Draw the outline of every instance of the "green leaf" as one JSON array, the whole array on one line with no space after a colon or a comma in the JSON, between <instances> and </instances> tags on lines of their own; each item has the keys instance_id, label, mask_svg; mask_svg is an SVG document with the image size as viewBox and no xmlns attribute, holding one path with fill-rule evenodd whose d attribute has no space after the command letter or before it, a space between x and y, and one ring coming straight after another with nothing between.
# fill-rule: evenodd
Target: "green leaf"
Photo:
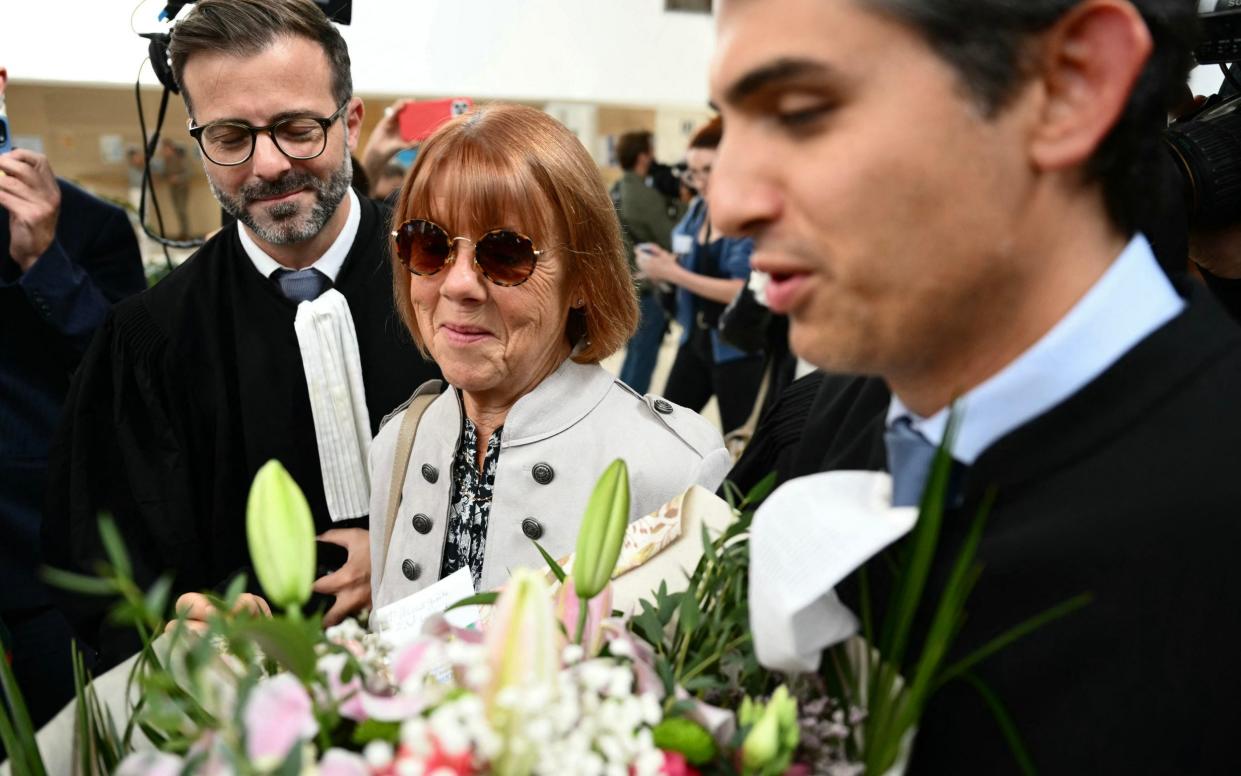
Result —
<instances>
[{"instance_id":1,"label":"green leaf","mask_svg":"<svg viewBox=\"0 0 1241 776\"><path fill-rule=\"evenodd\" d=\"M171 575L166 574L160 577L149 589L145 597L145 603L148 613L156 619L162 620L165 616L173 580Z\"/></svg>"},{"instance_id":2,"label":"green leaf","mask_svg":"<svg viewBox=\"0 0 1241 776\"><path fill-rule=\"evenodd\" d=\"M678 626L683 633L688 634L693 632L697 627L701 619L701 612L698 606L697 600L691 595L684 595L679 608L680 618Z\"/></svg>"},{"instance_id":3,"label":"green leaf","mask_svg":"<svg viewBox=\"0 0 1241 776\"><path fill-rule=\"evenodd\" d=\"M274 776L299 776L302 772L303 747L294 745L290 750L285 760L280 767L275 770Z\"/></svg>"},{"instance_id":4,"label":"green leaf","mask_svg":"<svg viewBox=\"0 0 1241 776\"><path fill-rule=\"evenodd\" d=\"M248 581L247 575L243 572L239 572L233 577L223 595L224 611L232 611L240 596L245 592Z\"/></svg>"},{"instance_id":5,"label":"green leaf","mask_svg":"<svg viewBox=\"0 0 1241 776\"><path fill-rule=\"evenodd\" d=\"M558 562L544 549L538 541L532 541L558 581L563 584L566 577L565 572Z\"/></svg>"},{"instance_id":6,"label":"green leaf","mask_svg":"<svg viewBox=\"0 0 1241 776\"><path fill-rule=\"evenodd\" d=\"M751 489L745 496L741 503L741 509L747 509L765 500L775 487L778 477L777 471L772 471L755 485Z\"/></svg>"},{"instance_id":7,"label":"green leaf","mask_svg":"<svg viewBox=\"0 0 1241 776\"><path fill-rule=\"evenodd\" d=\"M399 742L401 722L387 722L369 719L358 724L351 736L352 743L362 747L372 741L379 740L394 743Z\"/></svg>"},{"instance_id":8,"label":"green leaf","mask_svg":"<svg viewBox=\"0 0 1241 776\"><path fill-rule=\"evenodd\" d=\"M1094 597L1088 593L1083 593L1054 606L1005 631L976 650L943 671L938 677L937 686L941 686L945 683L963 674L988 657L996 653L1026 635L1091 603Z\"/></svg>"},{"instance_id":9,"label":"green leaf","mask_svg":"<svg viewBox=\"0 0 1241 776\"><path fill-rule=\"evenodd\" d=\"M109 515L101 515L98 519L98 526L101 540L110 563L118 576L128 579L133 577L131 564L122 538L114 520Z\"/></svg>"},{"instance_id":10,"label":"green leaf","mask_svg":"<svg viewBox=\"0 0 1241 776\"><path fill-rule=\"evenodd\" d=\"M1037 772L1029 753L1022 741L1015 724L996 694L982 680L972 673L967 672L963 674L964 680L974 687L984 700L1000 728L1002 734L1023 774L1031 776Z\"/></svg>"},{"instance_id":11,"label":"green leaf","mask_svg":"<svg viewBox=\"0 0 1241 776\"><path fill-rule=\"evenodd\" d=\"M460 600L445 609L447 611L470 605L494 605L498 599L500 594L494 591L490 591L476 594Z\"/></svg>"},{"instance_id":12,"label":"green leaf","mask_svg":"<svg viewBox=\"0 0 1241 776\"><path fill-rule=\"evenodd\" d=\"M12 765L13 773L23 773L32 776L46 776L45 768L36 742L34 729L22 694L7 658L9 645L0 641L0 688L3 692L4 703L0 703L0 739L4 742L6 750L13 759Z\"/></svg>"},{"instance_id":13,"label":"green leaf","mask_svg":"<svg viewBox=\"0 0 1241 776\"><path fill-rule=\"evenodd\" d=\"M116 583L112 580L94 576L90 576L46 566L41 569L41 575L44 581L53 586L66 590L86 595L107 596L115 596L119 591Z\"/></svg>"},{"instance_id":14,"label":"green leaf","mask_svg":"<svg viewBox=\"0 0 1241 776\"><path fill-rule=\"evenodd\" d=\"M642 612L631 620L634 627L647 642L658 647L663 641L663 626L659 617L656 612L646 600L640 600Z\"/></svg>"},{"instance_id":15,"label":"green leaf","mask_svg":"<svg viewBox=\"0 0 1241 776\"><path fill-rule=\"evenodd\" d=\"M279 664L305 682L315 676L316 660L314 648L315 639L300 622L274 618L262 618L236 624L235 636L256 642L265 653Z\"/></svg>"},{"instance_id":16,"label":"green leaf","mask_svg":"<svg viewBox=\"0 0 1241 776\"><path fill-rule=\"evenodd\" d=\"M887 744L894 760L907 731L916 725L926 701L934 687L937 672L958 632L964 616L964 607L981 571L975 560L984 527L995 497L995 490L991 490L984 499L962 544L939 599L911 680L906 688L904 702L888 732Z\"/></svg>"},{"instance_id":17,"label":"green leaf","mask_svg":"<svg viewBox=\"0 0 1241 776\"><path fill-rule=\"evenodd\" d=\"M689 597L688 592L681 592L666 595L659 604L656 611L661 626L661 630L669 624L680 607L682 602L685 598Z\"/></svg>"}]
</instances>

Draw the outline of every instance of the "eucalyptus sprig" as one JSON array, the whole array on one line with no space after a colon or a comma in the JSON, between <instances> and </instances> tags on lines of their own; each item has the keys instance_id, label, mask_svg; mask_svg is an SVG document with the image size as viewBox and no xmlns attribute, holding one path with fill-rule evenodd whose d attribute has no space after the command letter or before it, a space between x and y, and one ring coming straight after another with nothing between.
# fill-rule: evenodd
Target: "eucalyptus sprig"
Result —
<instances>
[{"instance_id":1,"label":"eucalyptus sprig","mask_svg":"<svg viewBox=\"0 0 1241 776\"><path fill-rule=\"evenodd\" d=\"M668 692L666 705L670 710L676 703L674 691L677 686L710 703L734 708L747 696L767 696L780 682L780 678L761 668L754 655L749 627L748 586L749 547L746 540L755 505L761 502L775 485L774 472L742 497L729 482L725 486L731 505L740 515L719 537L711 537L703 526L704 551L683 592L670 593L664 583L653 593L653 600L641 600L641 610L631 620L631 628L655 648L656 669Z\"/></svg>"}]
</instances>

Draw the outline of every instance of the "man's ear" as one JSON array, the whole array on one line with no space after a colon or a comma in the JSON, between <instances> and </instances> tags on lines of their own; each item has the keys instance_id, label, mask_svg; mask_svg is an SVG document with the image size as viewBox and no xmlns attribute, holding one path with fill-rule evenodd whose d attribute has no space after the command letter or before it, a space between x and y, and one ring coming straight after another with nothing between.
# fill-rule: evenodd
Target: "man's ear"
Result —
<instances>
[{"instance_id":1,"label":"man's ear","mask_svg":"<svg viewBox=\"0 0 1241 776\"><path fill-rule=\"evenodd\" d=\"M356 151L364 114L364 103L361 98L353 97L345 111L344 120L345 127L348 133L348 147L351 152Z\"/></svg>"},{"instance_id":2,"label":"man's ear","mask_svg":"<svg viewBox=\"0 0 1241 776\"><path fill-rule=\"evenodd\" d=\"M1134 85L1153 49L1150 32L1140 14L1127 0L1084 0L1063 16L1041 39L1034 77L1042 86L1044 103L1031 139L1032 160L1037 167L1048 170L1078 167L1087 161L1122 115Z\"/></svg>"}]
</instances>

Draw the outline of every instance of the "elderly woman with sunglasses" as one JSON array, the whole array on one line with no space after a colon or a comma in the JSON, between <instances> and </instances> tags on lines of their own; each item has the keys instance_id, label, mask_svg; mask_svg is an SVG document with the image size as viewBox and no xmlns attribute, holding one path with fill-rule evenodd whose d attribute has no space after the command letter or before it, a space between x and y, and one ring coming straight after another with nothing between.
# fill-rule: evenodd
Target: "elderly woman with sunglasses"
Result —
<instances>
[{"instance_id":1,"label":"elderly woman with sunglasses","mask_svg":"<svg viewBox=\"0 0 1241 776\"><path fill-rule=\"evenodd\" d=\"M376 608L398 600L461 568L469 568L477 591L498 587L514 566L542 566L535 539L554 557L572 552L581 516L596 479L613 458L626 459L631 478L631 520L648 513L695 483L714 490L731 464L718 431L698 415L658 397L640 395L605 371L598 363L622 347L635 327L638 308L615 213L593 160L572 133L542 112L521 106L495 105L478 109L445 125L424 143L401 192L394 216L394 289L398 311L414 339L441 367L448 387L428 383L415 394L438 393L419 417L406 466L398 462L400 430L410 409L402 408L386 421L371 449L372 591ZM392 505L397 507L392 525L383 525Z\"/></svg>"}]
</instances>

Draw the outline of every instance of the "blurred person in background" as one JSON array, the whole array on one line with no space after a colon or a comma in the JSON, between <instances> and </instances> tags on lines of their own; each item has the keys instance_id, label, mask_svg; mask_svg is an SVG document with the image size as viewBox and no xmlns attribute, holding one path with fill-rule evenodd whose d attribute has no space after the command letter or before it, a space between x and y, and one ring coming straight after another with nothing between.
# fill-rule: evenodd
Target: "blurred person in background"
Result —
<instances>
[{"instance_id":1,"label":"blurred person in background","mask_svg":"<svg viewBox=\"0 0 1241 776\"><path fill-rule=\"evenodd\" d=\"M709 213L711 172L722 134L721 120L716 117L694 135L687 151L687 170L683 180L699 192L683 220L676 226L672 240L677 253L670 252L665 245L646 243L637 246L638 269L652 281L669 283L677 287L677 319L684 331L664 392L665 398L699 412L713 395L717 398L723 430L727 432L741 427L751 415L763 377L765 359L762 352L746 352L725 342L720 336L719 323L724 307L742 292L750 273L750 256L753 249L753 240L728 238L713 229Z\"/></svg>"},{"instance_id":2,"label":"blurred person in background","mask_svg":"<svg viewBox=\"0 0 1241 776\"><path fill-rule=\"evenodd\" d=\"M382 170L378 180L373 183L371 187L372 196L376 199L386 201L398 195L407 172L406 168L396 162L389 162Z\"/></svg>"},{"instance_id":3,"label":"blurred person in background","mask_svg":"<svg viewBox=\"0 0 1241 776\"><path fill-rule=\"evenodd\" d=\"M621 224L631 268L637 273L640 317L637 330L628 342L619 378L640 393L647 393L668 322L657 288L637 269L635 246L642 244L654 244L666 250L671 247L671 234L676 220L664 195L646 183L646 177L654 161L652 134L646 131L624 133L618 140L616 152L623 176L613 187L611 193Z\"/></svg>"},{"instance_id":4,"label":"blurred person in background","mask_svg":"<svg viewBox=\"0 0 1241 776\"><path fill-rule=\"evenodd\" d=\"M0 620L7 629L13 669L27 699L34 725L42 724L74 694L70 628L39 578L40 556L38 539L46 487L48 451L75 367L113 302L143 290L145 282L137 241L125 212L56 177L48 160L43 154L17 149L0 155L0 533ZM0 66L0 102L7 82L7 71Z\"/></svg>"},{"instance_id":5,"label":"blurred person in background","mask_svg":"<svg viewBox=\"0 0 1241 776\"><path fill-rule=\"evenodd\" d=\"M188 156L185 146L169 138L164 138L160 143L160 156L163 162L163 178L167 184L178 226L178 231L175 240L188 240L190 233L190 220L188 207L190 171L188 165Z\"/></svg>"}]
</instances>

